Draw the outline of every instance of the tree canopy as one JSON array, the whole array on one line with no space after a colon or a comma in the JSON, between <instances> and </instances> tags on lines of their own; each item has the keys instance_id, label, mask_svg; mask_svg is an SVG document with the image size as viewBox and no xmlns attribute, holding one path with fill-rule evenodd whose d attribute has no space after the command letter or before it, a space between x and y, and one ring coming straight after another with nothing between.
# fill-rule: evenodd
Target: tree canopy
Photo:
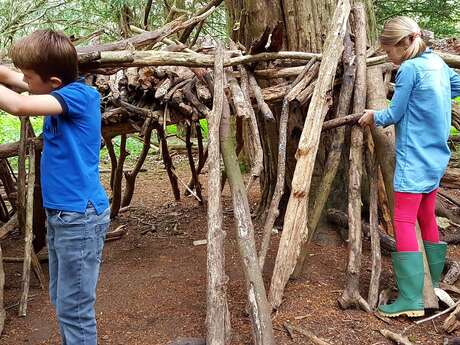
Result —
<instances>
[{"instance_id":1,"label":"tree canopy","mask_svg":"<svg viewBox=\"0 0 460 345\"><path fill-rule=\"evenodd\" d=\"M82 43L86 40L97 38L104 42L120 38L124 34L123 29L124 22L144 28L158 28L171 19L183 14L187 15L206 5L209 0L166 0L162 1L142 0L25 0L21 1L9 0L0 1L0 47L4 52L15 39L39 28L50 28L61 30L77 39ZM436 37L457 36L460 32L460 6L457 0L374 0L377 21L380 26L388 19L397 15L406 15L414 17L424 29L433 31ZM218 11L214 13L201 30L201 34L223 37L228 34L227 17L225 8L222 4ZM146 8L149 8L147 18L146 20Z\"/></svg>"}]
</instances>

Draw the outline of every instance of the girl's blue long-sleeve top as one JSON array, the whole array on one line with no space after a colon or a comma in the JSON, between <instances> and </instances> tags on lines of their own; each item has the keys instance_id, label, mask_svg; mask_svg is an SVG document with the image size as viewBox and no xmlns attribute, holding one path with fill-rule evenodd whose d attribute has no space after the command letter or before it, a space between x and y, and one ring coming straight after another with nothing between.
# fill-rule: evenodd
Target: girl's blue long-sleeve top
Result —
<instances>
[{"instance_id":1,"label":"girl's blue long-sleeve top","mask_svg":"<svg viewBox=\"0 0 460 345\"><path fill-rule=\"evenodd\" d=\"M374 120L376 125L385 127L394 124L396 135L396 165L394 177L394 190L399 192L420 193L428 193L439 187L440 181L444 173L450 158L450 150L447 143L451 126L451 99L460 96L460 76L453 70L447 66L443 60L428 48L421 56L403 62L398 71L396 77L395 91L389 108L374 113Z\"/></svg>"}]
</instances>

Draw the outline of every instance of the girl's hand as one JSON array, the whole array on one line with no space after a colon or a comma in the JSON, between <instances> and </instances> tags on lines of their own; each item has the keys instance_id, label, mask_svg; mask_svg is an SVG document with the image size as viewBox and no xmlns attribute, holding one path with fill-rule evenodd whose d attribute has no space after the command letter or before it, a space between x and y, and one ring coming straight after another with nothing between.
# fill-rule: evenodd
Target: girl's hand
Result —
<instances>
[{"instance_id":1,"label":"girl's hand","mask_svg":"<svg viewBox=\"0 0 460 345\"><path fill-rule=\"evenodd\" d=\"M374 115L375 111L373 110L366 110L365 109L364 114L358 121L358 122L361 127L365 127L370 126L370 127L375 126L374 119Z\"/></svg>"}]
</instances>

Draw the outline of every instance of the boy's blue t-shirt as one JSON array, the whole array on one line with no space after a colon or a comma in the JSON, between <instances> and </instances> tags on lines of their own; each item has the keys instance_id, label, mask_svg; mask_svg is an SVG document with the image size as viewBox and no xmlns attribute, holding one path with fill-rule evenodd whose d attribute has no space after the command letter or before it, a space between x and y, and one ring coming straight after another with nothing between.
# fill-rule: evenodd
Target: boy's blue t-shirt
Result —
<instances>
[{"instance_id":1,"label":"boy's blue t-shirt","mask_svg":"<svg viewBox=\"0 0 460 345\"><path fill-rule=\"evenodd\" d=\"M99 156L101 141L101 127L100 94L82 81L75 81L51 93L59 102L63 109L63 113L56 116L49 116L45 118L43 131L44 145L41 161L41 179L44 208L84 213L89 202L93 205L99 215L108 207L108 199L99 177Z\"/></svg>"},{"instance_id":2,"label":"boy's blue t-shirt","mask_svg":"<svg viewBox=\"0 0 460 345\"><path fill-rule=\"evenodd\" d=\"M396 77L395 91L389 108L375 112L374 118L376 125L381 126L395 125L396 139L396 164L394 178L394 190L399 192L422 193L428 193L439 187L440 181L444 173L450 158L450 150L447 143L451 126L451 99L460 95L460 76L447 66L443 60L429 49L420 56L406 61L401 64Z\"/></svg>"}]
</instances>

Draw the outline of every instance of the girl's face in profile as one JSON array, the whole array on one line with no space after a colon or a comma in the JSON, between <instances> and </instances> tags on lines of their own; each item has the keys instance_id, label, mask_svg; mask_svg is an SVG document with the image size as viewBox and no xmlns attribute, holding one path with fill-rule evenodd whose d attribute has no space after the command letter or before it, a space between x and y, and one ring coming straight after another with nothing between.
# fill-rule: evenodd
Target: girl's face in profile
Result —
<instances>
[{"instance_id":1,"label":"girl's face in profile","mask_svg":"<svg viewBox=\"0 0 460 345\"><path fill-rule=\"evenodd\" d=\"M403 57L404 49L400 46L392 46L382 45L382 49L385 51L388 56L388 58L392 63L396 65L400 65L402 62L402 55Z\"/></svg>"}]
</instances>

